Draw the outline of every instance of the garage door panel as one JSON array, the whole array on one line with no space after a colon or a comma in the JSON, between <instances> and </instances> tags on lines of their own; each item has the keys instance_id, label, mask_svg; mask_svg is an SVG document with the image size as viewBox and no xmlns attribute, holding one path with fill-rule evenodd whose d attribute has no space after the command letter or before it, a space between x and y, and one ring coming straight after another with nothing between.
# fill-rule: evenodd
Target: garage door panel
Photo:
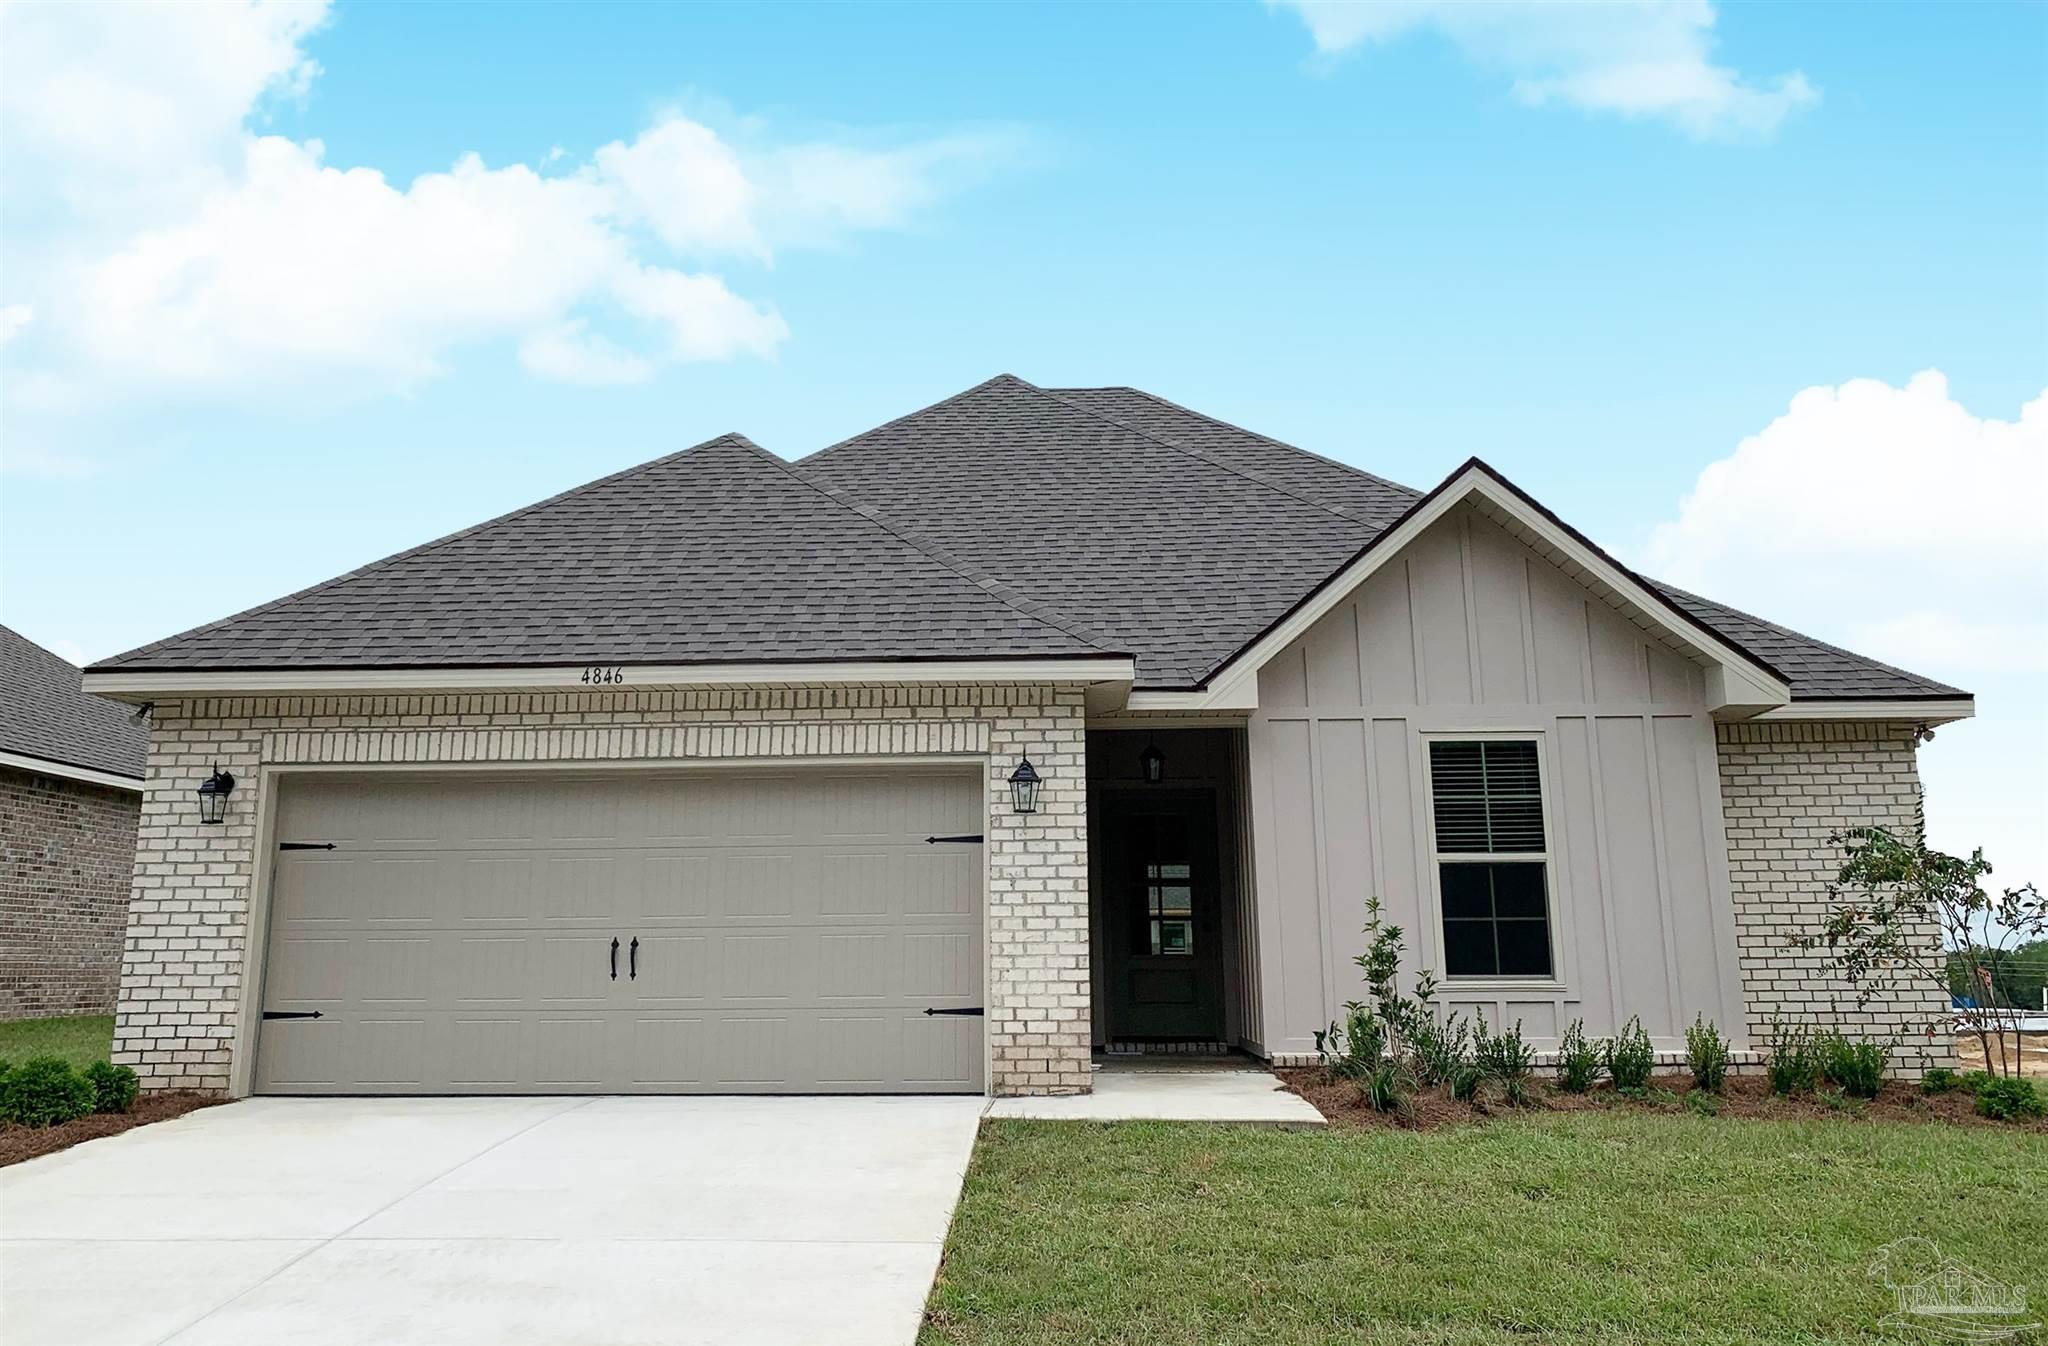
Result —
<instances>
[{"instance_id":1,"label":"garage door panel","mask_svg":"<svg viewBox=\"0 0 2048 1346\"><path fill-rule=\"evenodd\" d=\"M632 900L628 909L640 923L674 924L704 921L713 914L712 900L717 862L713 856L678 851L641 856L632 875Z\"/></svg>"},{"instance_id":2,"label":"garage door panel","mask_svg":"<svg viewBox=\"0 0 2048 1346\"><path fill-rule=\"evenodd\" d=\"M718 992L713 983L713 937L703 934L659 934L640 936L639 974L629 989L642 1008L671 1004L700 1004L716 998Z\"/></svg>"},{"instance_id":3,"label":"garage door panel","mask_svg":"<svg viewBox=\"0 0 2048 1346\"><path fill-rule=\"evenodd\" d=\"M797 892L797 857L787 851L726 851L721 881L711 900L724 919L738 921L785 921L798 915Z\"/></svg>"},{"instance_id":4,"label":"garage door panel","mask_svg":"<svg viewBox=\"0 0 2048 1346\"><path fill-rule=\"evenodd\" d=\"M280 839L336 843L333 851L283 851L274 872L264 1008L322 1012L322 1019L268 1022L259 1041L257 1087L278 1093L978 1091L983 1074L980 1018L923 1013L981 1003L980 849L926 845L925 836L980 832L981 782L973 774L813 768L807 771L289 779L279 798ZM611 939L620 939L619 978L610 977Z\"/></svg>"},{"instance_id":5,"label":"garage door panel","mask_svg":"<svg viewBox=\"0 0 2048 1346\"><path fill-rule=\"evenodd\" d=\"M903 1082L908 1087L932 1091L978 1089L982 1066L982 1040L978 1021L951 1016L914 1016L898 1020Z\"/></svg>"},{"instance_id":6,"label":"garage door panel","mask_svg":"<svg viewBox=\"0 0 2048 1346\"><path fill-rule=\"evenodd\" d=\"M625 1053L625 1077L629 1088L674 1091L687 1091L706 1082L707 1032L704 1018L636 1015L630 1024Z\"/></svg>"},{"instance_id":7,"label":"garage door panel","mask_svg":"<svg viewBox=\"0 0 2048 1346\"><path fill-rule=\"evenodd\" d=\"M816 960L816 984L820 998L828 1002L889 999L901 982L892 965L895 958L894 942L887 933L868 931L850 932L819 932L811 942Z\"/></svg>"}]
</instances>

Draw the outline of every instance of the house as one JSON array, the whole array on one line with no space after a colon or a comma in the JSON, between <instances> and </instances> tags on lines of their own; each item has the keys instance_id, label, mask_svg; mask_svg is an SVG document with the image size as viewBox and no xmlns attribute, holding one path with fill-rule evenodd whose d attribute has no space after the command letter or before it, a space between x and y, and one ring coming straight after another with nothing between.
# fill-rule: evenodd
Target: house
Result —
<instances>
[{"instance_id":1,"label":"house","mask_svg":"<svg viewBox=\"0 0 2048 1346\"><path fill-rule=\"evenodd\" d=\"M1127 388L1043 389L1005 375L790 464L728 434L90 668L90 691L152 706L153 736L115 1052L151 1085L281 1093L1085 1091L1094 1051L1217 1044L1296 1063L1357 984L1367 899L1378 894L1450 1004L1551 1044L1575 1018L1597 1037L1638 1015L1663 1052L1703 1013L1747 1049L1772 1015L1816 1016L1866 1032L1917 1034L1943 1000L1905 993L1864 1007L1785 941L1821 919L1831 828L1911 820L1919 739L1973 710L1970 695L1638 576L1477 459L1420 493Z\"/></svg>"},{"instance_id":2,"label":"house","mask_svg":"<svg viewBox=\"0 0 2048 1346\"><path fill-rule=\"evenodd\" d=\"M7 628L0 627L0 1021L74 1013L108 1014L114 1008L123 953L147 736L130 708L82 692L80 669Z\"/></svg>"}]
</instances>

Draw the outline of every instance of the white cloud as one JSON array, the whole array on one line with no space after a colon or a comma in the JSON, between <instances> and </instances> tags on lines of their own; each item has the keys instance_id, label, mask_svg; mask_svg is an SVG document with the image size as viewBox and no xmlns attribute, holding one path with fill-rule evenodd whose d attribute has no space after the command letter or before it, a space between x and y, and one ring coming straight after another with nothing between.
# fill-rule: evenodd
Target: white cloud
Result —
<instances>
[{"instance_id":1,"label":"white cloud","mask_svg":"<svg viewBox=\"0 0 2048 1346\"><path fill-rule=\"evenodd\" d=\"M584 163L556 148L538 165L486 165L475 154L404 183L370 166L329 164L321 142L258 134L265 99L304 92L319 71L303 46L326 19L321 3L234 3L144 7L0 5L10 71L0 129L10 156L4 246L10 282L25 277L23 303L0 312L0 330L20 331L15 312L41 319L11 350L10 384L42 389L33 402L53 414L88 386L96 397L172 389L238 397L408 389L443 372L450 352L469 343L509 340L529 374L589 385L644 381L666 363L771 355L789 332L769 301L742 296L706 266L717 257L767 264L778 247L828 243L855 229L894 228L965 178L965 166L1001 152L1000 139L952 136L880 146L763 143L759 125L740 122L741 144L676 112L662 115L632 139L609 142Z\"/></svg>"},{"instance_id":2,"label":"white cloud","mask_svg":"<svg viewBox=\"0 0 2048 1346\"><path fill-rule=\"evenodd\" d=\"M1778 612L1827 613L1827 625L1852 648L1931 671L2048 666L2048 418L2048 392L2026 405L2014 422L1977 417L1951 398L1944 375L1927 370L1899 388L1869 378L1803 390L1778 419L1703 471L1673 520L1657 526L1650 540L1647 568L1674 583Z\"/></svg>"},{"instance_id":3,"label":"white cloud","mask_svg":"<svg viewBox=\"0 0 2048 1346\"><path fill-rule=\"evenodd\" d=\"M1606 3L1514 0L1394 0L1368 4L1349 0L1268 0L1301 15L1320 53L1332 57L1366 44L1391 42L1416 31L1434 31L1458 46L1469 58L1510 78L1517 96L1534 105L1559 101L1594 111L1668 119L1698 139L1770 132L1791 112L1819 101L1820 94L1798 70L1758 83L1711 61L1715 8L1705 0L1610 0Z\"/></svg>"},{"instance_id":4,"label":"white cloud","mask_svg":"<svg viewBox=\"0 0 2048 1346\"><path fill-rule=\"evenodd\" d=\"M1781 416L1703 471L1675 515L1652 532L1640 566L1654 575L1848 648L1964 688L1977 694L1978 719L1942 729L1920 758L1935 843L1960 852L1983 844L2005 883L2033 879L2048 885L2048 528L2048 391L2025 405L2013 421L1975 415L1952 398L1944 375L1928 370L1899 388L1871 378L1805 389Z\"/></svg>"},{"instance_id":5,"label":"white cloud","mask_svg":"<svg viewBox=\"0 0 2048 1346\"><path fill-rule=\"evenodd\" d=\"M34 313L32 306L25 304L11 304L0 307L0 346L4 346L12 340L33 321Z\"/></svg>"},{"instance_id":6,"label":"white cloud","mask_svg":"<svg viewBox=\"0 0 2048 1346\"><path fill-rule=\"evenodd\" d=\"M594 387L639 383L649 380L655 371L651 361L622 349L600 335L589 332L585 320L573 319L531 333L520 343L519 354L522 365L532 373L559 381Z\"/></svg>"}]
</instances>

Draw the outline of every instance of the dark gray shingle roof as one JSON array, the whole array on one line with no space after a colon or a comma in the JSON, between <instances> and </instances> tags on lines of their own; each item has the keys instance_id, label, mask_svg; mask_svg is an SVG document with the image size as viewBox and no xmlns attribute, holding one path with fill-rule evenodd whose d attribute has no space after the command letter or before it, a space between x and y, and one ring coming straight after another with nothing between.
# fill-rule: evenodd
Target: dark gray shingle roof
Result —
<instances>
[{"instance_id":1,"label":"dark gray shingle roof","mask_svg":"<svg viewBox=\"0 0 2048 1346\"><path fill-rule=\"evenodd\" d=\"M547 665L1135 655L1142 687L1196 687L1413 506L1421 493L1130 388L1043 389L1004 375L787 466L736 434L630 469L274 602L95 665L128 670ZM1787 676L1797 699L1950 698L1964 693L1646 579L1692 617Z\"/></svg>"},{"instance_id":2,"label":"dark gray shingle roof","mask_svg":"<svg viewBox=\"0 0 2048 1346\"><path fill-rule=\"evenodd\" d=\"M1196 631L1148 628L1142 610L1114 626L1138 656L1140 686L1192 685L1281 618L1296 601L1420 499L1422 493L1133 389L1121 387L1038 390L1006 376L798 462L799 470L874 504L886 518L903 512L929 533L946 535L950 515L996 517L1007 502L1028 500L1031 517L1058 521L1069 560L1029 565L1012 578L1081 620L1104 621L1089 588L1059 573L1071 565L1087 568L1098 547L1123 547L1100 534L1117 530L1117 520L1162 514L1206 520L1203 538L1181 544L1235 559L1205 571L1192 593ZM1968 695L1947 685L1891 667L1645 577L1645 581L1706 626L1786 676L1796 699L1932 699ZM1089 458L1098 441L1054 428L1068 420L1063 409L1076 409L1237 475L1238 481L1169 470L1149 477ZM1186 572L1170 538L1105 568L1135 589L1172 584ZM1008 462L1012 445L1028 445L1019 479L979 502L957 500L961 484L990 453ZM1288 513L1282 553L1300 564L1280 567L1288 582L1267 585L1265 549L1275 493L1319 508ZM1335 560L1305 583L1289 589L1301 573L1331 555ZM1047 454L1037 449L1050 434L1070 451ZM1079 496L1086 508L1067 508Z\"/></svg>"},{"instance_id":3,"label":"dark gray shingle roof","mask_svg":"<svg viewBox=\"0 0 2048 1346\"><path fill-rule=\"evenodd\" d=\"M1140 686L1192 686L1349 558L1377 530L1337 515L1310 497L1249 473L1229 454L1204 452L1103 415L1079 402L1005 375L800 461L797 470L909 528L920 537L1036 596L1068 621L1137 656Z\"/></svg>"},{"instance_id":4,"label":"dark gray shingle roof","mask_svg":"<svg viewBox=\"0 0 2048 1346\"><path fill-rule=\"evenodd\" d=\"M149 730L133 719L131 707L82 692L79 668L6 627L0 627L0 751L140 779L144 774Z\"/></svg>"},{"instance_id":5,"label":"dark gray shingle roof","mask_svg":"<svg viewBox=\"0 0 2048 1346\"><path fill-rule=\"evenodd\" d=\"M998 595L737 435L729 435L567 492L268 604L104 661L95 669L150 670L694 663L741 661L1054 657L1114 653Z\"/></svg>"}]
</instances>

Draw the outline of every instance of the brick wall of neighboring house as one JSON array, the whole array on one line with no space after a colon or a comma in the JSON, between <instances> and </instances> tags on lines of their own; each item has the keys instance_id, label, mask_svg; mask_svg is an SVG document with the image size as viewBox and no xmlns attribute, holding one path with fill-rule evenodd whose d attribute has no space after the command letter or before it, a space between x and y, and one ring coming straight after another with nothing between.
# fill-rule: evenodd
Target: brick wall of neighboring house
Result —
<instances>
[{"instance_id":1,"label":"brick wall of neighboring house","mask_svg":"<svg viewBox=\"0 0 2048 1346\"><path fill-rule=\"evenodd\" d=\"M1824 955L1788 947L1788 938L1815 932L1829 914L1826 886L1840 865L1840 851L1828 843L1830 834L1853 826L1882 825L1909 836L1918 798L1915 727L1906 723L1753 722L1718 726L1719 760L1740 960L1752 1035L1760 1047L1772 1016L1839 1027L1852 1034L1899 1039L1896 1066L1907 1076L1955 1060L1953 1036L1927 1030L1943 1019L1948 997L1937 987L1915 984L1859 1008L1855 989L1823 966ZM1932 944L1938 936L1931 926L1923 935Z\"/></svg>"},{"instance_id":2,"label":"brick wall of neighboring house","mask_svg":"<svg viewBox=\"0 0 2048 1346\"><path fill-rule=\"evenodd\" d=\"M587 692L316 698L205 699L155 705L114 1058L137 1068L146 1088L229 1089L241 1001L263 765L606 761L956 755L986 756L992 807L988 823L988 1006L992 1088L999 1093L1074 1093L1089 1088L1090 1027L1084 706L1078 685L740 689L681 692ZM238 778L225 824L199 825L192 791L217 763ZM1006 778L1020 755L1028 755L1046 776L1039 813L1019 816L1009 811Z\"/></svg>"},{"instance_id":3,"label":"brick wall of neighboring house","mask_svg":"<svg viewBox=\"0 0 2048 1346\"><path fill-rule=\"evenodd\" d=\"M136 839L138 795L134 792L0 767L0 1021L72 1013L107 1013L113 1009L118 985Z\"/></svg>"}]
</instances>

